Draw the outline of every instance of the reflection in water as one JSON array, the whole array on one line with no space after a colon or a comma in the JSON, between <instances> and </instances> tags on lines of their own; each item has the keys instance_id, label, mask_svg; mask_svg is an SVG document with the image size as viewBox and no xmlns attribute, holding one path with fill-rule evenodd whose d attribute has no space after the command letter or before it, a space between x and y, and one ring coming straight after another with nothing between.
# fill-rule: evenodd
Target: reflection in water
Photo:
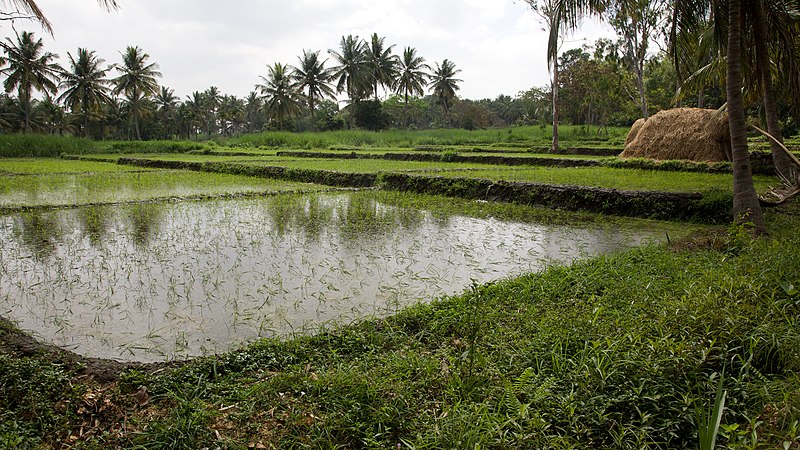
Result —
<instances>
[{"instance_id":1,"label":"reflection in water","mask_svg":"<svg viewBox=\"0 0 800 450\"><path fill-rule=\"evenodd\" d=\"M546 264L633 245L661 234L656 230L635 234L604 228L582 228L443 215L379 202L369 193L325 195L283 195L265 199L247 199L82 208L43 213L27 213L0 217L0 238L4 244L0 260L0 314L16 320L21 328L85 355L126 360L150 361L221 352L258 337L310 332L335 323L344 323L370 315L385 315L411 303L461 291L473 280L481 282L542 269Z\"/></svg>"}]
</instances>

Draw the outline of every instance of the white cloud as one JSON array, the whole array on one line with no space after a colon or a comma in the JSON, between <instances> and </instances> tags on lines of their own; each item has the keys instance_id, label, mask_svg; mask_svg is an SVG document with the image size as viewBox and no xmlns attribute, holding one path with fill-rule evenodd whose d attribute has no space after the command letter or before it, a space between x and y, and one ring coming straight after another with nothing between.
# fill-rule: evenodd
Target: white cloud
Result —
<instances>
[{"instance_id":1,"label":"white cloud","mask_svg":"<svg viewBox=\"0 0 800 450\"><path fill-rule=\"evenodd\" d=\"M546 35L525 2L510 0L295 0L291 2L275 0L238 0L227 2L204 0L121 0L119 11L106 12L92 0L38 0L39 5L54 25L55 39L44 37L47 50L62 55L61 62L66 65L66 53L84 47L94 50L109 63L118 62L126 46L138 45L158 64L163 75L161 84L174 88L183 99L193 91L216 86L224 93L245 96L266 72L266 66L276 62L295 64L304 49L326 51L337 46L342 35L352 34L367 37L377 31L399 54L405 46L412 46L432 65L448 57L462 70L460 96L473 99L493 98L500 94L514 95L519 91L548 83L549 78L545 58ZM575 34L593 40L600 36L611 36L608 29L594 24ZM33 23L17 23L17 29L29 29L45 36ZM11 28L5 25L0 32L9 36Z\"/></svg>"}]
</instances>

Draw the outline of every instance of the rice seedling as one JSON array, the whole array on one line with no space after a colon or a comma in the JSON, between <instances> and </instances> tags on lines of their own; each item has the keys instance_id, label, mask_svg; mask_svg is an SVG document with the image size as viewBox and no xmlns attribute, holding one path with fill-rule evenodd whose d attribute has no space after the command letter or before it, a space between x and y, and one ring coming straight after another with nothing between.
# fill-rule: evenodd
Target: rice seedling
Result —
<instances>
[{"instance_id":1,"label":"rice seedling","mask_svg":"<svg viewBox=\"0 0 800 450\"><path fill-rule=\"evenodd\" d=\"M0 188L0 208L10 209L32 207L112 203L174 198L265 193L285 191L310 190L322 189L322 187L307 183L287 182L225 174L213 174L179 171L153 171L146 171L82 173L34 175L23 175L6 178Z\"/></svg>"},{"instance_id":2,"label":"rice seedling","mask_svg":"<svg viewBox=\"0 0 800 450\"><path fill-rule=\"evenodd\" d=\"M127 205L78 208L46 212L48 227L43 227L37 212L6 216L17 231L2 237L7 240L2 277L3 306L22 326L58 343L70 342L80 353L103 357L151 360L193 357L211 349L219 352L264 335L284 336L351 322L369 316L390 314L421 299L458 292L473 281L483 282L538 270L554 261L565 261L639 244L646 240L663 239L660 231L641 229L627 232L577 225L550 226L533 222L511 222L496 218L464 216L453 203L444 199L426 201L435 214L413 206L419 196L356 193L352 194L284 195L257 200L242 199L170 204L146 203ZM54 307L55 300L66 302L70 309ZM64 325L53 332L53 316ZM394 204L380 201L394 198Z\"/></svg>"}]
</instances>

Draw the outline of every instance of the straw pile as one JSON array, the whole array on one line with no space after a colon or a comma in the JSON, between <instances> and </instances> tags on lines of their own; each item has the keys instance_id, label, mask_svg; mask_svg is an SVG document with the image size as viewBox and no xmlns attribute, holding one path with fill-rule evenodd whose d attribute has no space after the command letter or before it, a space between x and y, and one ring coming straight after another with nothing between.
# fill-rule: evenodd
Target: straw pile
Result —
<instances>
[{"instance_id":1,"label":"straw pile","mask_svg":"<svg viewBox=\"0 0 800 450\"><path fill-rule=\"evenodd\" d=\"M632 126L631 130L630 130L625 142L626 148L628 144L635 139L642 127L645 123L645 118L641 118L636 120Z\"/></svg>"},{"instance_id":2,"label":"straw pile","mask_svg":"<svg viewBox=\"0 0 800 450\"><path fill-rule=\"evenodd\" d=\"M652 116L639 127L635 123L630 132L624 150L620 156L624 158L637 157L664 160L719 161L730 161L730 135L726 113L720 113L715 110L692 108L678 108L659 112Z\"/></svg>"}]
</instances>

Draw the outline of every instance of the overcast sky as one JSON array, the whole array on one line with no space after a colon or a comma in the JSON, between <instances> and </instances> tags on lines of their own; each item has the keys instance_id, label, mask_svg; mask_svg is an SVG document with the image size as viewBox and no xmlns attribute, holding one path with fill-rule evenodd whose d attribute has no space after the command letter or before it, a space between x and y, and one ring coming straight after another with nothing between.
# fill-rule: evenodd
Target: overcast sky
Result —
<instances>
[{"instance_id":1,"label":"overcast sky","mask_svg":"<svg viewBox=\"0 0 800 450\"><path fill-rule=\"evenodd\" d=\"M173 88L182 101L191 92L217 86L222 93L245 97L259 81L259 75L266 75L266 66L278 62L294 65L304 49L326 51L337 48L342 35L353 34L367 39L373 32L386 37L386 44L395 44L396 55L406 46L415 47L431 66L447 57L462 71L460 97L473 99L494 98L501 94L514 95L533 86L545 86L549 79L545 54L547 36L537 18L523 0L235 0L221 1L199 0L118 0L121 9L108 13L93 0L37 0L38 4L53 24L55 38L48 37L38 25L30 22L17 22L17 31L29 30L44 38L45 48L60 55L59 63L68 66L67 51L75 56L78 46L93 50L109 64L121 61L120 52L130 45L141 47L159 67L163 75L159 84ZM601 37L613 37L610 28L588 22L563 46L564 50ZM0 31L7 36L13 33L7 22Z\"/></svg>"}]
</instances>

